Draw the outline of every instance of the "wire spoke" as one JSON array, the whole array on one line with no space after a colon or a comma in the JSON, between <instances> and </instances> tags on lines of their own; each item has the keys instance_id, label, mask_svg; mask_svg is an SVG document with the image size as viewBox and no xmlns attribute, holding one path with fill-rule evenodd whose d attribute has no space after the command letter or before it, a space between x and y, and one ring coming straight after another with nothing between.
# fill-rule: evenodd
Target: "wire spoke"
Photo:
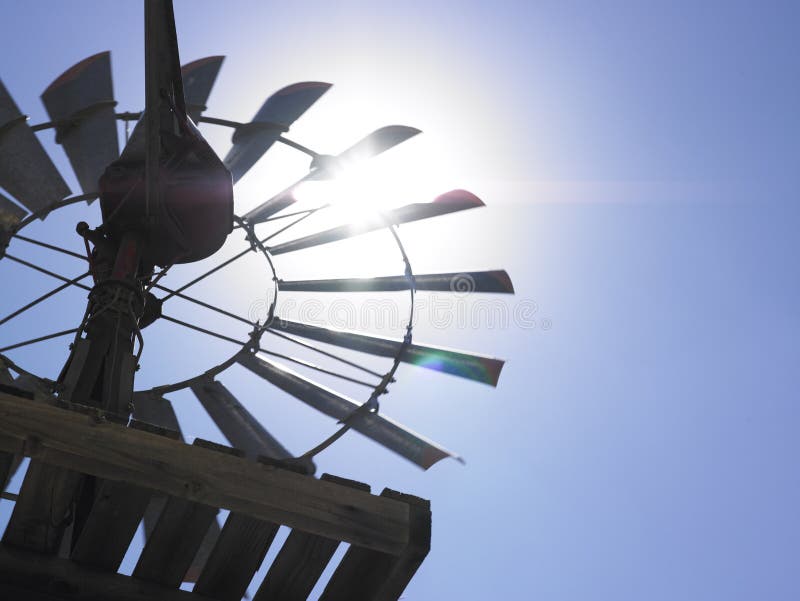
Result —
<instances>
[{"instance_id":1,"label":"wire spoke","mask_svg":"<svg viewBox=\"0 0 800 601\"><path fill-rule=\"evenodd\" d=\"M323 349L268 328L265 332L278 337L284 339L338 361L352 367L379 378L383 378L383 374L376 372L354 362L345 359Z\"/></svg>"},{"instance_id":2,"label":"wire spoke","mask_svg":"<svg viewBox=\"0 0 800 601\"><path fill-rule=\"evenodd\" d=\"M43 295L0 320L0 326L17 316L68 287L75 284L80 280L88 276L91 272L86 272L80 276L68 281Z\"/></svg>"},{"instance_id":3,"label":"wire spoke","mask_svg":"<svg viewBox=\"0 0 800 601\"><path fill-rule=\"evenodd\" d=\"M50 276L63 282L68 282L75 286L91 292L91 288L82 284L77 281L73 282L73 281L61 275L14 256L6 253L4 257L13 261Z\"/></svg>"},{"instance_id":4,"label":"wire spoke","mask_svg":"<svg viewBox=\"0 0 800 601\"><path fill-rule=\"evenodd\" d=\"M87 261L89 261L87 257L78 253L53 245L30 238L19 234L15 234L14 238L36 245L46 248Z\"/></svg>"},{"instance_id":5,"label":"wire spoke","mask_svg":"<svg viewBox=\"0 0 800 601\"><path fill-rule=\"evenodd\" d=\"M0 353L10 350L22 347L55 338L72 334L78 332L78 328L71 329L39 337L15 344L0 348Z\"/></svg>"},{"instance_id":6,"label":"wire spoke","mask_svg":"<svg viewBox=\"0 0 800 601\"><path fill-rule=\"evenodd\" d=\"M184 321L162 314L160 318L168 321L213 337L241 346L245 346L248 342L243 342L233 338Z\"/></svg>"},{"instance_id":7,"label":"wire spoke","mask_svg":"<svg viewBox=\"0 0 800 601\"><path fill-rule=\"evenodd\" d=\"M252 326L256 325L255 323L247 319L210 304L166 287L156 284L153 287L168 293L170 296L164 298L162 301L173 296L180 298L221 314Z\"/></svg>"},{"instance_id":8,"label":"wire spoke","mask_svg":"<svg viewBox=\"0 0 800 601\"><path fill-rule=\"evenodd\" d=\"M327 204L317 207L306 212L300 217L282 228L271 234L259 242L263 245L271 239L293 227L317 212L329 206L331 206Z\"/></svg>"},{"instance_id":9,"label":"wire spoke","mask_svg":"<svg viewBox=\"0 0 800 601\"><path fill-rule=\"evenodd\" d=\"M253 250L252 248L248 248L220 264L175 290L171 292L161 300L163 302L183 291L230 264Z\"/></svg>"},{"instance_id":10,"label":"wire spoke","mask_svg":"<svg viewBox=\"0 0 800 601\"><path fill-rule=\"evenodd\" d=\"M329 375L354 383L364 386L371 389L375 387L375 384L354 378L328 370L303 360L279 353L261 348L257 351L265 354L279 358L298 364L316 371L322 373Z\"/></svg>"}]
</instances>

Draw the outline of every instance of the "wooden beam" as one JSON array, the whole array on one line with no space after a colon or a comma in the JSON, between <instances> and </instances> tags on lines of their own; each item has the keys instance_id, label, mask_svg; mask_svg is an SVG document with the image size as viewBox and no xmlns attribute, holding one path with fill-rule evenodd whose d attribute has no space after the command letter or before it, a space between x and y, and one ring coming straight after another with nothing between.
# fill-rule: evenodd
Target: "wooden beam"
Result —
<instances>
[{"instance_id":1,"label":"wooden beam","mask_svg":"<svg viewBox=\"0 0 800 601\"><path fill-rule=\"evenodd\" d=\"M431 521L430 502L424 499L390 490L385 488L381 496L407 503L411 513L411 528L409 544L399 557L353 545L348 550L327 585L319 601L397 601L427 555L430 549Z\"/></svg>"},{"instance_id":2,"label":"wooden beam","mask_svg":"<svg viewBox=\"0 0 800 601\"><path fill-rule=\"evenodd\" d=\"M80 566L71 561L16 549L0 545L0 598L33 601L134 601L210 601L208 598L179 589L163 587L115 573L98 571Z\"/></svg>"},{"instance_id":3,"label":"wooden beam","mask_svg":"<svg viewBox=\"0 0 800 601\"><path fill-rule=\"evenodd\" d=\"M308 597L331 559L340 543L339 541L294 530L289 534L252 601L305 601ZM369 492L369 485L324 474L320 478Z\"/></svg>"},{"instance_id":4,"label":"wooden beam","mask_svg":"<svg viewBox=\"0 0 800 601\"><path fill-rule=\"evenodd\" d=\"M313 479L285 470L201 448L196 448L147 432L130 429L92 416L0 393L0 435L0 444L12 437L18 440L0 451L21 452L46 463L105 478L156 489L170 495L245 514L255 518L392 554L403 553L408 543L409 513L408 505L395 499L377 497L329 482Z\"/></svg>"}]
</instances>

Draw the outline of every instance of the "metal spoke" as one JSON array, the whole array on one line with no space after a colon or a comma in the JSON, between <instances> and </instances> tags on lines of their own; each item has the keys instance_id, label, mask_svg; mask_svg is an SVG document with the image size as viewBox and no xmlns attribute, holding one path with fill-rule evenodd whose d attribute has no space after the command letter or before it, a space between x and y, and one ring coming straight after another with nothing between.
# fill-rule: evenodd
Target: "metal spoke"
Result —
<instances>
[{"instance_id":1,"label":"metal spoke","mask_svg":"<svg viewBox=\"0 0 800 601\"><path fill-rule=\"evenodd\" d=\"M161 319L163 319L182 326L219 339L236 344L240 346L245 346L248 342L243 342L238 340L201 327L166 315L161 315Z\"/></svg>"},{"instance_id":2,"label":"metal spoke","mask_svg":"<svg viewBox=\"0 0 800 601\"><path fill-rule=\"evenodd\" d=\"M157 284L153 287L168 293L169 293L169 297L163 297L162 301L173 296L180 298L221 314L252 326L257 325L254 322L225 310L200 300L171 289Z\"/></svg>"},{"instance_id":3,"label":"metal spoke","mask_svg":"<svg viewBox=\"0 0 800 601\"><path fill-rule=\"evenodd\" d=\"M356 363L343 358L325 350L310 344L299 340L268 328L265 332L278 337L284 339L328 357L369 374L379 378L383 378L383 374L371 370Z\"/></svg>"},{"instance_id":4,"label":"metal spoke","mask_svg":"<svg viewBox=\"0 0 800 601\"><path fill-rule=\"evenodd\" d=\"M374 384L346 376L320 367L306 361L272 351L259 348L258 351L273 356L301 365L321 373L323 373L370 388L374 388ZM247 343L204 328L163 314L162 318L173 323L222 340L244 347Z\"/></svg>"},{"instance_id":5,"label":"metal spoke","mask_svg":"<svg viewBox=\"0 0 800 601\"><path fill-rule=\"evenodd\" d=\"M186 284L173 291L163 298L162 303L186 289L225 267L253 250L252 248L247 248L247 249L220 264Z\"/></svg>"},{"instance_id":6,"label":"metal spoke","mask_svg":"<svg viewBox=\"0 0 800 601\"><path fill-rule=\"evenodd\" d=\"M259 348L258 351L274 357L280 358L311 369L321 373L324 373L347 381L361 385L371 389L375 387L375 384L349 377L323 368L303 360L279 353Z\"/></svg>"},{"instance_id":7,"label":"metal spoke","mask_svg":"<svg viewBox=\"0 0 800 601\"><path fill-rule=\"evenodd\" d=\"M78 253L65 249L43 242L35 240L19 234L15 234L14 238L36 245L46 248L71 256L81 259L85 261L89 261L87 257Z\"/></svg>"},{"instance_id":8,"label":"metal spoke","mask_svg":"<svg viewBox=\"0 0 800 601\"><path fill-rule=\"evenodd\" d=\"M91 288L76 281L75 282L61 275L56 273L14 256L7 253L4 257L13 261L60 280L63 282L68 282L75 286L91 292Z\"/></svg>"},{"instance_id":9,"label":"metal spoke","mask_svg":"<svg viewBox=\"0 0 800 601\"><path fill-rule=\"evenodd\" d=\"M278 230L262 240L260 242L264 244L271 239L282 233L306 219L318 211L330 206L329 203L321 206L314 209L310 210L300 217L282 228Z\"/></svg>"},{"instance_id":10,"label":"metal spoke","mask_svg":"<svg viewBox=\"0 0 800 601\"><path fill-rule=\"evenodd\" d=\"M91 272L86 272L80 276L68 281L31 302L0 320L0 325L1 325L50 297L56 294L62 290L72 285L74 285L80 280L88 276Z\"/></svg>"},{"instance_id":11,"label":"metal spoke","mask_svg":"<svg viewBox=\"0 0 800 601\"><path fill-rule=\"evenodd\" d=\"M10 350L22 347L51 339L72 334L78 332L78 327L73 329L67 330L44 336L22 342L12 345L0 348L0 352L4 352Z\"/></svg>"}]
</instances>

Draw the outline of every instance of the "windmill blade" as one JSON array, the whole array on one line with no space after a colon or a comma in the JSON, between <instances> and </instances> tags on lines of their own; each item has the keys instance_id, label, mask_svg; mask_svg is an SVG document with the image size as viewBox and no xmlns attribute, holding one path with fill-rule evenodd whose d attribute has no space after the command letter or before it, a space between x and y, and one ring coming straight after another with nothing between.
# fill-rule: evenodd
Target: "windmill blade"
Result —
<instances>
[{"instance_id":1,"label":"windmill blade","mask_svg":"<svg viewBox=\"0 0 800 601\"><path fill-rule=\"evenodd\" d=\"M4 196L0 193L0 232L4 231L8 231L22 219L27 215L27 211L20 207ZM0 240L4 239L0 236ZM0 252L3 250L0 247Z\"/></svg>"},{"instance_id":2,"label":"windmill blade","mask_svg":"<svg viewBox=\"0 0 800 601\"><path fill-rule=\"evenodd\" d=\"M344 170L349 166L376 156L419 134L421 130L413 127L398 125L392 125L379 128L346 150L334 157L322 156L317 159L315 166L322 167L313 172L310 179L315 180L330 179L336 175L337 171Z\"/></svg>"},{"instance_id":3,"label":"windmill blade","mask_svg":"<svg viewBox=\"0 0 800 601\"><path fill-rule=\"evenodd\" d=\"M504 364L503 360L486 356L473 354L437 347L413 344L407 346L400 356L400 361L491 385L496 386ZM277 318L270 324L270 329L317 341L374 355L388 357L395 357L402 347L402 341L374 336L310 325Z\"/></svg>"},{"instance_id":4,"label":"windmill blade","mask_svg":"<svg viewBox=\"0 0 800 601\"><path fill-rule=\"evenodd\" d=\"M225 57L221 56L210 56L186 64L181 67L186 108L190 118L196 123L201 114L205 111L207 101Z\"/></svg>"},{"instance_id":5,"label":"windmill blade","mask_svg":"<svg viewBox=\"0 0 800 601\"><path fill-rule=\"evenodd\" d=\"M22 114L5 87L0 80L0 185L11 195L32 212L41 210L69 195L70 190L38 139L27 124L27 117Z\"/></svg>"},{"instance_id":6,"label":"windmill blade","mask_svg":"<svg viewBox=\"0 0 800 601\"><path fill-rule=\"evenodd\" d=\"M271 254L276 255L334 242L379 229L387 226L406 223L478 207L485 205L476 195L464 190L454 190L439 196L431 203L416 203L407 205L370 216L362 221L356 223L340 226L280 244L269 248Z\"/></svg>"},{"instance_id":7,"label":"windmill blade","mask_svg":"<svg viewBox=\"0 0 800 601\"><path fill-rule=\"evenodd\" d=\"M118 158L119 152L111 73L110 52L102 52L87 58L71 67L58 77L43 93L41 98L50 118L55 124L56 142L62 144L84 194L98 190L98 180L107 166Z\"/></svg>"},{"instance_id":8,"label":"windmill blade","mask_svg":"<svg viewBox=\"0 0 800 601\"><path fill-rule=\"evenodd\" d=\"M233 446L241 450L251 459L256 459L260 454L277 459L284 459L292 457L291 453L269 433L222 383L216 380L194 382L190 387L192 391L223 434Z\"/></svg>"},{"instance_id":9,"label":"windmill blade","mask_svg":"<svg viewBox=\"0 0 800 601\"><path fill-rule=\"evenodd\" d=\"M235 184L247 172L288 128L302 115L330 88L332 84L321 82L302 82L285 87L271 95L264 103L250 123L236 129L232 137L233 146L225 158L224 163L231 173Z\"/></svg>"},{"instance_id":10,"label":"windmill blade","mask_svg":"<svg viewBox=\"0 0 800 601\"><path fill-rule=\"evenodd\" d=\"M243 352L238 355L237 361L245 367L281 389L321 412L338 420L343 420L351 416L352 412L361 406L357 403L290 370L267 361L252 354ZM374 413L363 413L348 422L352 428L425 469L446 457L459 458L455 454L430 441L423 438L390 419Z\"/></svg>"},{"instance_id":11,"label":"windmill blade","mask_svg":"<svg viewBox=\"0 0 800 601\"><path fill-rule=\"evenodd\" d=\"M336 176L339 171L356 162L365 160L378 155L420 133L419 129L407 126L393 125L379 128L337 156L319 155L312 164L312 171L288 188L274 197L266 201L246 214L244 218L251 224L259 223L296 202L293 192L297 186L306 181L316 181L330 179Z\"/></svg>"},{"instance_id":12,"label":"windmill blade","mask_svg":"<svg viewBox=\"0 0 800 601\"><path fill-rule=\"evenodd\" d=\"M433 291L451 291L461 293L514 293L513 283L505 270L493 270L476 272L459 272L439 274L423 274L414 276L416 290ZM285 281L278 281L280 291L325 292L359 292L372 291L381 292L402 291L410 289L409 279L405 276L386 276L369 278L353 278Z\"/></svg>"}]
</instances>

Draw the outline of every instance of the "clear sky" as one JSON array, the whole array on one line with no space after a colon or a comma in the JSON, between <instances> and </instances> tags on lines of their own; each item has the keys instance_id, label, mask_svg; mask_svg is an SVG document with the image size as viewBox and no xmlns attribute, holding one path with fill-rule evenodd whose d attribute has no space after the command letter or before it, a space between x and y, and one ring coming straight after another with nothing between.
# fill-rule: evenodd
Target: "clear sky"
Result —
<instances>
[{"instance_id":1,"label":"clear sky","mask_svg":"<svg viewBox=\"0 0 800 601\"><path fill-rule=\"evenodd\" d=\"M293 137L325 152L337 152L380 125L403 122L426 132L379 159L387 193L401 189L413 195L464 186L482 197L488 207L400 229L419 272L506 267L515 282L516 296L503 299L517 321L442 329L422 318L415 340L468 349L508 359L497 390L406 365L382 406L385 413L465 456L466 466L447 460L424 472L353 433L317 460L322 470L432 499L433 550L404 595L407 600L794 600L800 598L797 550L800 545L797 370L800 291L797 264L800 115L800 5L796 2L324 2L175 2L182 62L218 53L228 55L209 102L209 115L248 121L269 93L296 80L331 81L335 86L292 130ZM111 50L119 110L137 110L143 102L142 22L139 2L7 2L2 3L0 77L33 122L47 120L38 95L65 68L96 51ZM223 380L278 438L300 453L331 432L335 425L239 369ZM205 369L219 350L190 336L180 344L166 328L146 342L142 379L156 384L170 373ZM237 209L247 210L304 173L304 161L281 149L237 185ZM0 347L80 317L83 294L77 293L33 319L0 327ZM237 284L233 307L246 312L262 295L245 268L202 291L221 303ZM191 394L173 396L187 437L222 438ZM54 283L22 274L2 261L0 276L17 277L18 288L3 287L2 309L51 289ZM55 375L66 351L64 341L11 355ZM73 213L39 227L75 248ZM228 149L229 132L203 126L220 155ZM76 181L48 132L43 138L71 183ZM358 254L336 266L358 273Z\"/></svg>"}]
</instances>

